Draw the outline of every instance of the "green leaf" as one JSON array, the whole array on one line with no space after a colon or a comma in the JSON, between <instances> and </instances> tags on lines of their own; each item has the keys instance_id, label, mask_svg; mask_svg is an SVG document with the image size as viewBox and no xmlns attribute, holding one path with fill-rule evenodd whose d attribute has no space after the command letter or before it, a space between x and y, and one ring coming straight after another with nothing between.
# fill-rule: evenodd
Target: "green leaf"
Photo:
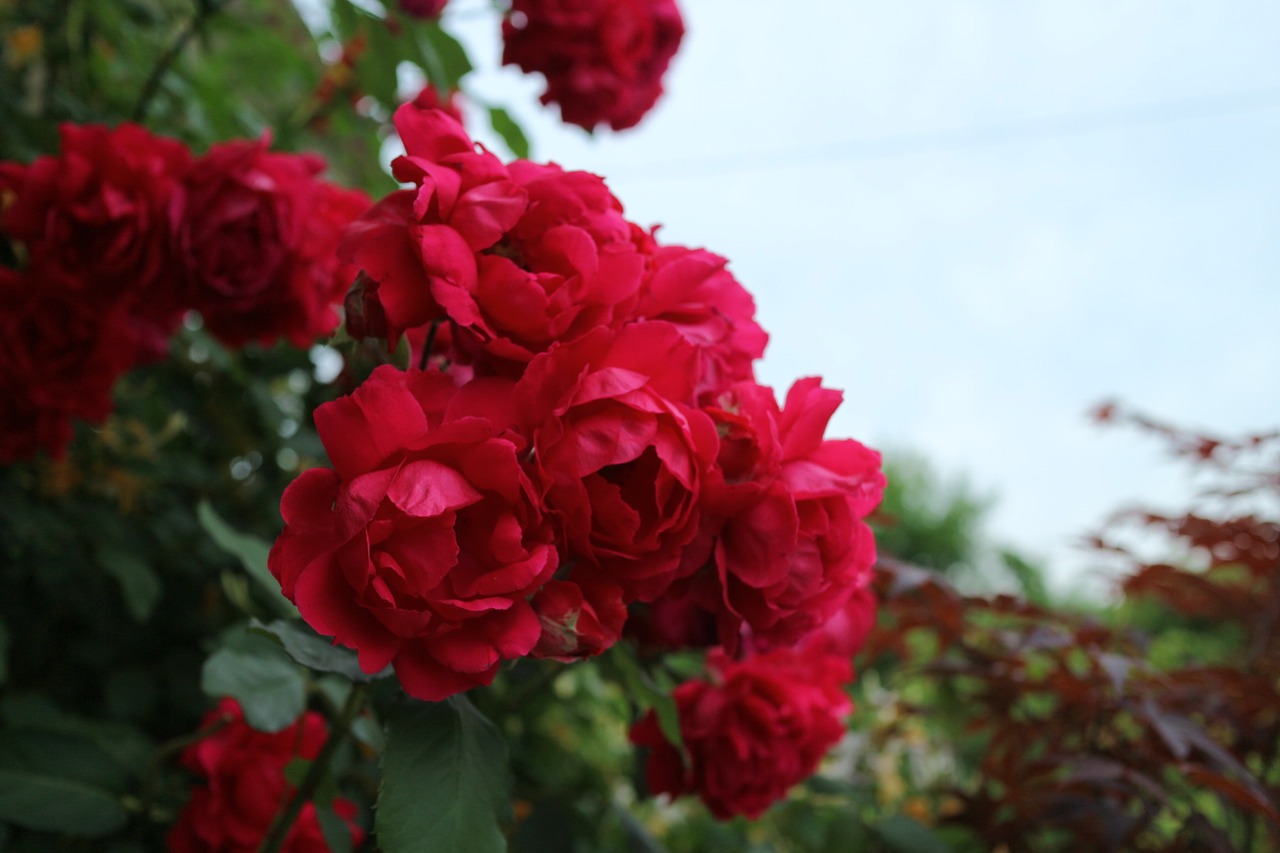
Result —
<instances>
[{"instance_id":1,"label":"green leaf","mask_svg":"<svg viewBox=\"0 0 1280 853\"><path fill-rule=\"evenodd\" d=\"M403 32L393 31L385 20L375 19L366 23L365 31L368 42L368 49L359 59L355 71L359 89L390 108L394 108L398 103L398 64L409 59L415 44Z\"/></svg>"},{"instance_id":2,"label":"green leaf","mask_svg":"<svg viewBox=\"0 0 1280 853\"><path fill-rule=\"evenodd\" d=\"M277 620L267 624L251 619L251 629L269 634L279 640L287 654L296 662L318 672L335 673L355 682L368 682L390 674L390 666L376 673L367 673L361 669L355 651L344 647L334 645L332 641L313 632L299 624Z\"/></svg>"},{"instance_id":3,"label":"green leaf","mask_svg":"<svg viewBox=\"0 0 1280 853\"><path fill-rule=\"evenodd\" d=\"M473 69L464 47L452 36L435 22L428 22L415 28L418 37L419 60L431 83L441 92L446 94L457 89L462 78Z\"/></svg>"},{"instance_id":4,"label":"green leaf","mask_svg":"<svg viewBox=\"0 0 1280 853\"><path fill-rule=\"evenodd\" d=\"M874 832L893 853L948 853L951 849L945 840L932 830L915 820L902 814L896 814L874 826Z\"/></svg>"},{"instance_id":5,"label":"green leaf","mask_svg":"<svg viewBox=\"0 0 1280 853\"><path fill-rule=\"evenodd\" d=\"M350 831L345 822L334 811L332 801L325 803L315 802L315 813L323 835L329 849L333 853L352 853L352 839Z\"/></svg>"},{"instance_id":6,"label":"green leaf","mask_svg":"<svg viewBox=\"0 0 1280 853\"><path fill-rule=\"evenodd\" d=\"M515 157L528 160L530 153L529 142L522 129L509 114L505 109L498 107L490 107L488 111L491 125L494 131L501 137L508 148Z\"/></svg>"},{"instance_id":7,"label":"green leaf","mask_svg":"<svg viewBox=\"0 0 1280 853\"><path fill-rule=\"evenodd\" d=\"M112 833L124 826L128 816L120 797L129 785L130 771L102 748L79 732L71 734L56 729L78 729L92 724L78 722L37 698L31 702L13 702L14 697L6 697L4 727L0 732L0 819L27 828L77 836L94 837ZM36 708L39 702L52 710L50 730L37 730L27 727L26 712Z\"/></svg>"},{"instance_id":8,"label":"green leaf","mask_svg":"<svg viewBox=\"0 0 1280 853\"><path fill-rule=\"evenodd\" d=\"M49 760L63 748L76 766L73 777L111 787L141 777L154 754L155 744L135 726L125 723L87 719L64 711L46 697L37 693L15 692L0 699L0 723L10 731L0 749L0 764L10 760L19 748L31 757L34 733L57 736L65 746L60 746L52 739L45 741L46 746L36 751Z\"/></svg>"},{"instance_id":9,"label":"green leaf","mask_svg":"<svg viewBox=\"0 0 1280 853\"><path fill-rule=\"evenodd\" d=\"M197 517L203 529L220 548L238 558L248 574L265 592L277 611L286 618L298 618L298 610L281 593L279 584L269 571L267 563L271 545L256 537L238 532L229 526L205 500L197 506Z\"/></svg>"},{"instance_id":10,"label":"green leaf","mask_svg":"<svg viewBox=\"0 0 1280 853\"><path fill-rule=\"evenodd\" d=\"M25 828L83 837L97 837L111 834L121 829L127 822L128 814L119 799L106 790L77 780L62 778L46 771L8 768L0 768L0 819Z\"/></svg>"},{"instance_id":11,"label":"green leaf","mask_svg":"<svg viewBox=\"0 0 1280 853\"><path fill-rule=\"evenodd\" d=\"M137 622L146 622L163 592L159 577L147 562L131 551L113 544L99 544L96 549L97 559L102 568L120 584L125 604L131 615Z\"/></svg>"},{"instance_id":12,"label":"green leaf","mask_svg":"<svg viewBox=\"0 0 1280 853\"><path fill-rule=\"evenodd\" d=\"M306 684L303 671L288 657L277 642L260 634L240 629L229 635L223 646L206 661L203 668L201 686L210 697L232 696L240 703L246 720L253 728L266 732L280 731L294 722L305 709Z\"/></svg>"},{"instance_id":13,"label":"green leaf","mask_svg":"<svg viewBox=\"0 0 1280 853\"><path fill-rule=\"evenodd\" d=\"M470 853L500 853L508 848L498 823L511 819L505 744L496 728L462 695L437 703L412 702L398 708L388 719L387 746L382 755L382 782L376 809L376 833L381 848L388 853L405 853L436 850L466 850Z\"/></svg>"}]
</instances>

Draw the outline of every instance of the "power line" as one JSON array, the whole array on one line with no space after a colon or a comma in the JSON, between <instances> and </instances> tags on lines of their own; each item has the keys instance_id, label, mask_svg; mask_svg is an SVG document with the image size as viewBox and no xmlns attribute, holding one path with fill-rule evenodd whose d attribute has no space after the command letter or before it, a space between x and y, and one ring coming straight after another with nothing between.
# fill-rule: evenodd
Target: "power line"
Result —
<instances>
[{"instance_id":1,"label":"power line","mask_svg":"<svg viewBox=\"0 0 1280 853\"><path fill-rule=\"evenodd\" d=\"M681 178L693 175L730 175L790 168L824 162L844 162L888 158L923 153L948 152L1015 142L1050 140L1139 127L1226 116L1280 107L1280 86L1265 89L1120 107L1049 117L1024 119L969 127L880 136L725 155L709 155L643 163L620 164L607 170L610 177Z\"/></svg>"}]
</instances>

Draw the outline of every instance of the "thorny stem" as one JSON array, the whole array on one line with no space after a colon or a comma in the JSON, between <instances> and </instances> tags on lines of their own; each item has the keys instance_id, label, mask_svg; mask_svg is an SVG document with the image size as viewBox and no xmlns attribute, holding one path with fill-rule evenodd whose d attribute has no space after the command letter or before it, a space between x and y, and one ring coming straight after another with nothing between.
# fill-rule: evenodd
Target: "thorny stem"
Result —
<instances>
[{"instance_id":1,"label":"thorny stem","mask_svg":"<svg viewBox=\"0 0 1280 853\"><path fill-rule=\"evenodd\" d=\"M276 814L259 848L259 853L279 853L293 825L305 804L312 799L327 770L332 758L350 735L351 724L363 709L367 696L368 686L363 684L354 685L338 719L333 722L328 739L308 769L307 773L282 810Z\"/></svg>"}]
</instances>

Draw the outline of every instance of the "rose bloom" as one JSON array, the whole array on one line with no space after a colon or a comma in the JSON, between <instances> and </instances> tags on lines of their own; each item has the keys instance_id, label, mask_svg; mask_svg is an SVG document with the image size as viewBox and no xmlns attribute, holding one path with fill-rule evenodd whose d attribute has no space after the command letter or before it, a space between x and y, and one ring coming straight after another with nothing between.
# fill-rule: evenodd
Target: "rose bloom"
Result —
<instances>
[{"instance_id":1,"label":"rose bloom","mask_svg":"<svg viewBox=\"0 0 1280 853\"><path fill-rule=\"evenodd\" d=\"M254 731L244 720L237 701L226 698L202 720L201 728L224 725L182 751L181 763L204 781L195 789L167 838L169 853L254 853L258 850L279 808L285 803L292 790L285 777L285 768L294 759L315 760L326 739L326 726L322 716L309 710L294 724L277 733ZM281 849L287 853L327 853L330 849L324 838L313 802L304 803ZM365 833L353 821L357 809L352 801L340 797L333 800L333 809L351 833L354 846L362 843Z\"/></svg>"},{"instance_id":2,"label":"rose bloom","mask_svg":"<svg viewBox=\"0 0 1280 853\"><path fill-rule=\"evenodd\" d=\"M700 494L715 454L716 438L710 419L690 405L693 378L686 368L695 353L670 323L631 324L618 331L600 328L572 344L556 347L534 359L515 390L521 419L533 437L532 465L543 502L560 526L572 578L581 574L619 585L626 603L656 598L674 579L684 548L698 531Z\"/></svg>"},{"instance_id":3,"label":"rose bloom","mask_svg":"<svg viewBox=\"0 0 1280 853\"><path fill-rule=\"evenodd\" d=\"M84 301L80 282L70 281L55 268L19 271L0 268L0 463L9 463L32 456L42 450L60 459L72 437L72 418L94 423L103 422L113 409L112 388L117 378L136 363L138 338L122 305L105 312Z\"/></svg>"},{"instance_id":4,"label":"rose bloom","mask_svg":"<svg viewBox=\"0 0 1280 853\"><path fill-rule=\"evenodd\" d=\"M519 66L525 73L543 73L547 86L541 102L559 104L563 121L591 130L604 123L619 131L636 125L662 95L662 78L684 35L683 23L675 0L515 0L503 24L503 63Z\"/></svg>"},{"instance_id":5,"label":"rose bloom","mask_svg":"<svg viewBox=\"0 0 1280 853\"><path fill-rule=\"evenodd\" d=\"M186 173L169 206L174 252L180 263L186 287L185 304L200 311L210 332L229 346L239 347L252 342L268 344L283 337L299 347L333 331L339 319L335 309L355 274L342 268L334 252L342 228L371 205L364 193L343 190L317 179L325 164L318 156L269 152L266 140L237 140L215 145Z\"/></svg>"},{"instance_id":6,"label":"rose bloom","mask_svg":"<svg viewBox=\"0 0 1280 853\"><path fill-rule=\"evenodd\" d=\"M407 329L445 318L454 325L459 358L515 378L531 358L555 344L571 341L600 326L617 326L631 318L645 269L645 258L637 241L638 230L623 218L621 206L598 176L520 160L505 167L488 152L478 151L463 128L443 112L407 104L394 117L408 154L392 163L396 177L417 187L389 195L347 232L341 253L364 272L358 298L362 317L381 316L392 343Z\"/></svg>"},{"instance_id":7,"label":"rose bloom","mask_svg":"<svg viewBox=\"0 0 1280 853\"><path fill-rule=\"evenodd\" d=\"M696 394L720 392L734 382L754 379L753 362L763 356L768 336L755 320L755 304L751 296L728 270L726 259L708 251L677 246L654 247L636 311L638 317L671 322L698 351Z\"/></svg>"},{"instance_id":8,"label":"rose bloom","mask_svg":"<svg viewBox=\"0 0 1280 853\"><path fill-rule=\"evenodd\" d=\"M852 440L825 440L822 433L843 396L811 377L795 382L780 410L770 389L749 381L733 385L705 409L715 423L720 437L717 474L705 498L698 546L691 548L679 581L667 594L715 616L719 641L733 652L745 635L767 646L792 645L833 618L857 591L870 583L875 556L874 535L863 519L878 505L884 484L878 453ZM667 637L698 636L702 629L696 612L685 610L691 625L685 630L666 629Z\"/></svg>"},{"instance_id":9,"label":"rose bloom","mask_svg":"<svg viewBox=\"0 0 1280 853\"><path fill-rule=\"evenodd\" d=\"M285 489L281 507L286 526L270 553L268 566L303 617L316 630L357 651L361 667L372 674L391 664L407 693L431 702L492 681L500 662L528 654L540 640L542 625L527 599L548 580L557 567L557 552L518 460L525 451L523 439L506 429L512 389L505 379L476 380L458 389L447 375L432 371L408 373L383 365L351 395L318 407L315 424L335 468L307 470Z\"/></svg>"},{"instance_id":10,"label":"rose bloom","mask_svg":"<svg viewBox=\"0 0 1280 853\"><path fill-rule=\"evenodd\" d=\"M45 270L76 290L86 304L108 313L123 305L135 319L131 326L138 338L139 352L153 358L164 356L182 310L174 284L174 269L169 252L167 209L178 179L192 158L183 143L153 135L141 126L125 123L111 130L101 125L61 125L60 150L56 156L41 156L28 166L6 163L0 165L0 234L20 245L30 267Z\"/></svg>"},{"instance_id":11,"label":"rose bloom","mask_svg":"<svg viewBox=\"0 0 1280 853\"><path fill-rule=\"evenodd\" d=\"M844 658L798 654L790 650L779 650L735 661L718 651L708 654L709 679L689 681L677 687L672 695L678 708L680 731L690 761L686 767L677 748L664 738L653 710L632 728L631 741L650 750L645 770L649 791L677 796L687 793L697 794L717 818L728 819L739 814L755 820L775 802L785 797L790 788L812 774L827 751L841 738L845 730L843 720L853 706L841 687L853 677L850 665Z\"/></svg>"},{"instance_id":12,"label":"rose bloom","mask_svg":"<svg viewBox=\"0 0 1280 853\"><path fill-rule=\"evenodd\" d=\"M528 202L519 219L502 239L477 257L477 279L473 288L439 286L436 292L451 318L485 356L522 365L552 345L571 341L600 326L618 326L631 315L646 263L633 239L632 226L622 217L622 207L598 176L583 172L567 172L553 164L542 165L520 160L507 167L514 183L524 191Z\"/></svg>"},{"instance_id":13,"label":"rose bloom","mask_svg":"<svg viewBox=\"0 0 1280 853\"><path fill-rule=\"evenodd\" d=\"M380 325L361 331L384 332L393 347L405 330L448 318L449 296L474 290L477 279L476 254L493 246L515 224L527 205L527 195L513 183L501 161L488 151L478 151L462 125L444 111L410 104L400 106L393 120L408 153L392 162L396 179L416 187L388 194L345 230L338 254L362 272L355 301L363 305L362 315L378 317ZM443 293L445 305L436 300Z\"/></svg>"}]
</instances>

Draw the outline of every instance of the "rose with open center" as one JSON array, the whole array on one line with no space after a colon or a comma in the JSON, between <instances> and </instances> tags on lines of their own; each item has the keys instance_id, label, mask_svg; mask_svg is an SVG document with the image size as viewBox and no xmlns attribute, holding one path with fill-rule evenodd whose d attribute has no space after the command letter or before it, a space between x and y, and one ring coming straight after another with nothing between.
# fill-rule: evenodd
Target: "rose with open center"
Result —
<instances>
[{"instance_id":1,"label":"rose with open center","mask_svg":"<svg viewBox=\"0 0 1280 853\"><path fill-rule=\"evenodd\" d=\"M690 405L693 379L686 368L695 354L676 328L666 323L637 323L616 331L602 327L571 344L555 347L532 361L516 388L519 416L532 437L534 474L543 502L562 530L566 559L573 571L620 587L625 601L652 600L672 582L680 565L684 547L698 531L700 494L717 449L715 431L707 416Z\"/></svg>"},{"instance_id":2,"label":"rose with open center","mask_svg":"<svg viewBox=\"0 0 1280 853\"><path fill-rule=\"evenodd\" d=\"M289 486L281 503L286 527L272 550L268 565L310 626L357 651L362 669L374 673L391 664L408 694L431 702L491 681L501 661L527 655L539 641L542 625L527 599L548 580L557 567L557 551L517 458L524 450L520 437L504 427L511 388L504 379L476 380L458 390L444 374L400 371L383 365L351 395L317 408L315 423L335 468L308 470Z\"/></svg>"}]
</instances>

